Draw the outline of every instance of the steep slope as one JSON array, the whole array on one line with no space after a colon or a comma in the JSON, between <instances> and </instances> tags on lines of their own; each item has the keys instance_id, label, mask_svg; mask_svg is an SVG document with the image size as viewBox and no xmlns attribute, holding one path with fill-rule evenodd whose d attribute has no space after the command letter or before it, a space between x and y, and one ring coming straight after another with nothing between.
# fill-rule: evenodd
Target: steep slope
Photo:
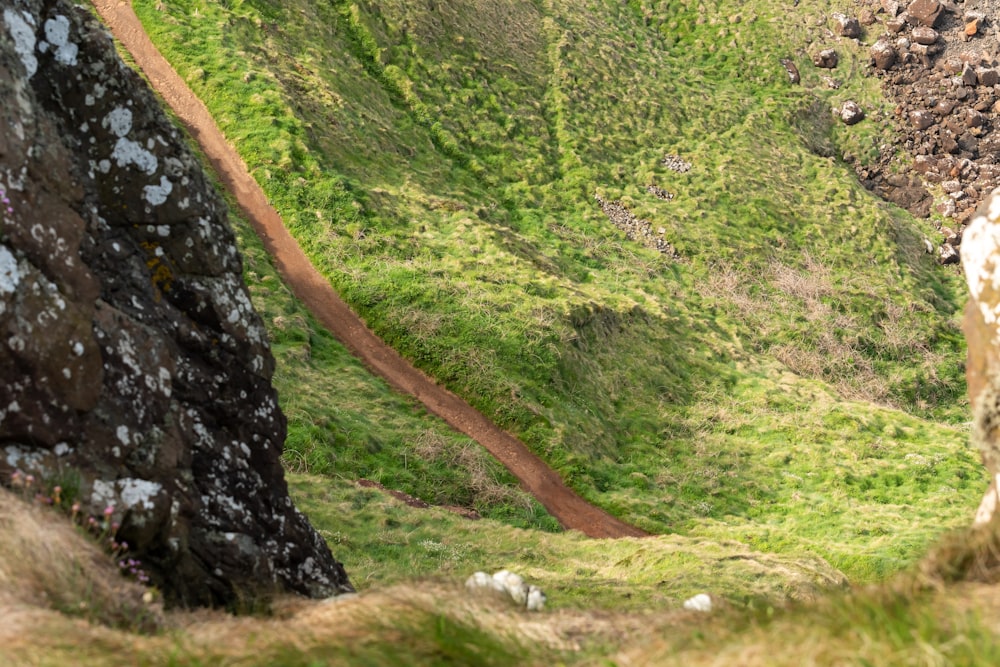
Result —
<instances>
[{"instance_id":1,"label":"steep slope","mask_svg":"<svg viewBox=\"0 0 1000 667\"><path fill-rule=\"evenodd\" d=\"M496 427L461 399L443 389L410 365L366 328L314 268L284 227L282 222L232 147L228 145L205 108L149 42L131 8L116 3L97 0L94 4L113 31L193 135L265 244L286 282L318 319L375 372L403 392L413 395L431 411L484 446L516 476L527 490L567 528L579 530L592 537L642 536L644 532L627 525L584 501L565 486L561 479L521 443Z\"/></svg>"},{"instance_id":2,"label":"steep slope","mask_svg":"<svg viewBox=\"0 0 1000 667\"><path fill-rule=\"evenodd\" d=\"M793 12L763 3L721 3L710 10L695 3L508 3L483 1L431 7L428 3L266 3L139 2L135 6L154 40L207 105L312 260L374 330L424 370L525 441L585 497L648 531L687 531L747 539L769 549L818 551L857 576L871 577L906 562L933 533L907 518L915 514L938 526L963 521L983 482L960 427L932 421L962 422L961 340L955 323L961 285L923 253L923 229L907 215L874 199L833 156L848 150L863 160L877 159L886 111L876 85L859 76L868 53L826 29L833 6L803 1ZM829 86L807 60L818 41L830 39L841 52L838 89ZM865 104L871 122L845 129L828 111L852 96ZM789 56L799 63L803 85L793 87L779 61ZM680 256L656 251L658 238Z\"/></svg>"}]
</instances>

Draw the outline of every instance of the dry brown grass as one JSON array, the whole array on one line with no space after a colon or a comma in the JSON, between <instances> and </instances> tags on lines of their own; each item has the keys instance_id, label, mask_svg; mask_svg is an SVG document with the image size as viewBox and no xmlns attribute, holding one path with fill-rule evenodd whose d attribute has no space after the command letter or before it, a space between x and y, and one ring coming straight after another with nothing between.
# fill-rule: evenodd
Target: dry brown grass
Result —
<instances>
[{"instance_id":1,"label":"dry brown grass","mask_svg":"<svg viewBox=\"0 0 1000 667\"><path fill-rule=\"evenodd\" d=\"M23 623L34 624L33 619L47 610L57 611L100 624L144 630L156 629L162 622L158 606L143 603L145 588L122 577L109 557L57 511L27 502L9 491L0 489L0 614L7 621L0 624L0 645L6 645L23 636Z\"/></svg>"},{"instance_id":2,"label":"dry brown grass","mask_svg":"<svg viewBox=\"0 0 1000 667\"><path fill-rule=\"evenodd\" d=\"M495 466L489 454L478 444L470 440L455 443L447 440L434 431L427 430L412 445L414 454L423 460L438 462L464 470L470 475L469 486L474 495L473 503L485 505L506 505L530 510L533 505L531 496L523 491L504 484L494 477Z\"/></svg>"},{"instance_id":3,"label":"dry brown grass","mask_svg":"<svg viewBox=\"0 0 1000 667\"><path fill-rule=\"evenodd\" d=\"M498 595L469 595L459 583L421 582L318 602L292 596L276 600L269 616L236 617L217 610L163 611L142 601L145 589L122 579L111 560L60 513L28 503L8 491L0 491L0 666L177 664L254 665L313 662L304 656L316 656L319 663L351 664L355 656L366 664L400 664L411 650L424 657L420 664L434 664L435 639L432 630L442 618L480 630L510 645L533 646L525 655L539 655L578 650L583 641L618 644L641 627L634 617L600 612L562 611L530 615ZM136 617L156 619L155 634L137 633Z\"/></svg>"},{"instance_id":4,"label":"dry brown grass","mask_svg":"<svg viewBox=\"0 0 1000 667\"><path fill-rule=\"evenodd\" d=\"M858 336L851 333L866 330L851 313L839 312L827 302L842 286L836 286L832 271L812 256L804 255L802 268L791 267L774 260L758 274L743 272L728 266L716 266L701 290L702 295L730 303L742 321L750 322L762 337L766 337L776 325L800 312L808 322L823 322L829 324L810 342L792 340L767 346L767 352L799 376L821 379L831 384L839 395L850 400L865 401L889 407L900 407L891 399L893 379L877 372L874 361L862 350ZM885 349L896 355L913 357L913 363L926 371L933 379L942 360L941 355L932 352L918 330L909 325L909 313L899 305L887 300L884 304L884 316L878 323Z\"/></svg>"},{"instance_id":5,"label":"dry brown grass","mask_svg":"<svg viewBox=\"0 0 1000 667\"><path fill-rule=\"evenodd\" d=\"M470 596L459 583L421 581L323 602L284 597L276 602L269 617L235 617L215 610L157 612L161 631L153 636L108 626L101 617L80 616L65 606L85 600L89 608L113 609L117 615L139 612L142 589L124 582L108 559L59 513L29 504L7 491L0 492L0 666L54 665L215 664L224 665L304 664L400 664L419 654L421 664L436 664L436 640L427 636L445 619L484 631L483 635L459 635L458 642L497 637L508 646L530 646L519 664L605 663L609 652L617 665L837 665L841 664L912 665L986 664L961 659L995 643L1000 607L993 584L946 583L954 578L994 583L1000 562L997 532L991 527L944 544L919 577L902 578L894 584L821 599L763 615L722 605L710 615L680 611L658 611L639 614L565 609L532 615L493 595ZM422 446L432 449L441 445L428 440Z\"/></svg>"}]
</instances>

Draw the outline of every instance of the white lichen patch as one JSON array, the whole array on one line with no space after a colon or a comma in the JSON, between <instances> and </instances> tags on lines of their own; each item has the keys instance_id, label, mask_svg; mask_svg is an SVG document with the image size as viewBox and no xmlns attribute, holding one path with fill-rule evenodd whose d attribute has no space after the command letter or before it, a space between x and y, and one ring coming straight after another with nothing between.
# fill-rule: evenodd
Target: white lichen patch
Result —
<instances>
[{"instance_id":1,"label":"white lichen patch","mask_svg":"<svg viewBox=\"0 0 1000 667\"><path fill-rule=\"evenodd\" d=\"M54 49L54 56L59 63L69 66L75 66L77 62L76 58L78 51L77 45L69 40L69 33L70 25L69 20L64 16L60 15L45 22L44 27L46 38Z\"/></svg>"},{"instance_id":2,"label":"white lichen patch","mask_svg":"<svg viewBox=\"0 0 1000 667\"><path fill-rule=\"evenodd\" d=\"M130 109L122 107L116 107L106 116L102 122L102 126L110 130L116 136L120 138L126 137L131 130L133 115Z\"/></svg>"},{"instance_id":3,"label":"white lichen patch","mask_svg":"<svg viewBox=\"0 0 1000 667\"><path fill-rule=\"evenodd\" d=\"M119 138L111 155L111 157L121 169L133 165L148 175L152 175L157 170L158 162L157 157L145 149L138 143L126 138Z\"/></svg>"},{"instance_id":4,"label":"white lichen patch","mask_svg":"<svg viewBox=\"0 0 1000 667\"><path fill-rule=\"evenodd\" d=\"M155 508L155 498L164 488L158 483L136 478L124 478L113 482L109 482L98 479L93 482L91 497L92 505L114 508L114 515L120 516L123 509L135 509L151 510ZM142 518L133 514L131 519L141 525Z\"/></svg>"},{"instance_id":5,"label":"white lichen patch","mask_svg":"<svg viewBox=\"0 0 1000 667\"><path fill-rule=\"evenodd\" d=\"M5 448L6 460L7 465L18 470L25 470L42 471L42 456L40 452L32 450L27 450L15 445L9 445Z\"/></svg>"},{"instance_id":6,"label":"white lichen patch","mask_svg":"<svg viewBox=\"0 0 1000 667\"><path fill-rule=\"evenodd\" d=\"M148 175L152 175L158 168L158 161L155 155L136 142L127 138L133 124L133 116L132 111L124 107L115 107L102 121L102 126L111 131L118 139L110 157L122 168L133 165Z\"/></svg>"},{"instance_id":7,"label":"white lichen patch","mask_svg":"<svg viewBox=\"0 0 1000 667\"><path fill-rule=\"evenodd\" d=\"M172 393L172 388L171 375L168 369L159 366L158 371L159 391L169 398Z\"/></svg>"},{"instance_id":8,"label":"white lichen patch","mask_svg":"<svg viewBox=\"0 0 1000 667\"><path fill-rule=\"evenodd\" d=\"M116 430L116 436L120 442L124 445L129 445L131 442L129 429L123 425L119 425Z\"/></svg>"},{"instance_id":9,"label":"white lichen patch","mask_svg":"<svg viewBox=\"0 0 1000 667\"><path fill-rule=\"evenodd\" d=\"M18 12L9 8L4 10L4 20L7 25L9 35L14 43L15 51L24 65L28 78L32 77L37 70L38 64L37 59L34 53L36 44L35 29L34 30L35 20L30 14L24 11Z\"/></svg>"},{"instance_id":10,"label":"white lichen patch","mask_svg":"<svg viewBox=\"0 0 1000 667\"><path fill-rule=\"evenodd\" d=\"M989 325L995 325L1000 319L1000 298L994 303L984 303L981 298L986 290L990 289L1000 297L1000 221L1000 191L994 191L964 232L961 247L961 254L967 282L973 300L977 303L985 322Z\"/></svg>"},{"instance_id":11,"label":"white lichen patch","mask_svg":"<svg viewBox=\"0 0 1000 667\"><path fill-rule=\"evenodd\" d=\"M98 479L93 481L91 496L91 503L96 506L101 506L105 507L114 506L116 497L113 484L108 483L103 480Z\"/></svg>"},{"instance_id":12,"label":"white lichen patch","mask_svg":"<svg viewBox=\"0 0 1000 667\"><path fill-rule=\"evenodd\" d=\"M172 184L165 176L161 176L159 185L148 185L144 187L144 197L151 205L156 206L163 204L167 199L173 188Z\"/></svg>"},{"instance_id":13,"label":"white lichen patch","mask_svg":"<svg viewBox=\"0 0 1000 667\"><path fill-rule=\"evenodd\" d=\"M13 293L17 288L21 277L16 258L5 245L0 244L0 296Z\"/></svg>"},{"instance_id":14,"label":"white lichen patch","mask_svg":"<svg viewBox=\"0 0 1000 667\"><path fill-rule=\"evenodd\" d=\"M151 510L155 508L154 498L163 489L159 483L135 478L126 478L117 481L121 499L124 506L132 509L140 507L147 510Z\"/></svg>"}]
</instances>

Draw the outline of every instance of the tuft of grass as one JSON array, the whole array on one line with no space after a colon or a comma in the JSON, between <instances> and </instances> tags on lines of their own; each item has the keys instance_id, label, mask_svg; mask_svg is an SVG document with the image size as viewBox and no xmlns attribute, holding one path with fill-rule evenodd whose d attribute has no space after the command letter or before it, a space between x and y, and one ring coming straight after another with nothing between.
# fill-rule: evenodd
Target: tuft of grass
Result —
<instances>
[{"instance_id":1,"label":"tuft of grass","mask_svg":"<svg viewBox=\"0 0 1000 667\"><path fill-rule=\"evenodd\" d=\"M29 502L0 487L0 603L4 619L0 640L5 646L16 643L42 610L49 610L95 624L135 632L154 632L162 628L163 620L158 606L143 601L147 588L123 578L109 556L57 512Z\"/></svg>"},{"instance_id":2,"label":"tuft of grass","mask_svg":"<svg viewBox=\"0 0 1000 667\"><path fill-rule=\"evenodd\" d=\"M926 585L954 584L958 582L972 582L988 584L996 584L1000 579L1000 523L995 516L990 522L955 531L936 543L927 555L919 562L919 571Z\"/></svg>"}]
</instances>

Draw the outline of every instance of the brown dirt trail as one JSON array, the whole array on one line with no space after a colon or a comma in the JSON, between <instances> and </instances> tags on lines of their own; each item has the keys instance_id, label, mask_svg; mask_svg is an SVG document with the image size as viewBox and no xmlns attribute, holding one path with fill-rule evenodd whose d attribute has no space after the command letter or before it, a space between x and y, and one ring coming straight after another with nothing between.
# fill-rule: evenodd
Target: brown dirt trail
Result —
<instances>
[{"instance_id":1,"label":"brown dirt trail","mask_svg":"<svg viewBox=\"0 0 1000 667\"><path fill-rule=\"evenodd\" d=\"M321 323L326 327L359 359L398 390L413 396L431 412L445 420L449 425L480 443L519 479L523 487L566 527L596 538L637 537L647 535L644 531L623 522L587 502L566 486L560 476L517 439L499 428L462 399L437 384L379 339L343 301L315 268L292 237L233 147L229 145L206 108L150 41L129 2L122 0L94 0L93 4L114 35L129 52L155 89L173 110L202 149L225 186L230 190L272 257L282 278Z\"/></svg>"}]
</instances>

